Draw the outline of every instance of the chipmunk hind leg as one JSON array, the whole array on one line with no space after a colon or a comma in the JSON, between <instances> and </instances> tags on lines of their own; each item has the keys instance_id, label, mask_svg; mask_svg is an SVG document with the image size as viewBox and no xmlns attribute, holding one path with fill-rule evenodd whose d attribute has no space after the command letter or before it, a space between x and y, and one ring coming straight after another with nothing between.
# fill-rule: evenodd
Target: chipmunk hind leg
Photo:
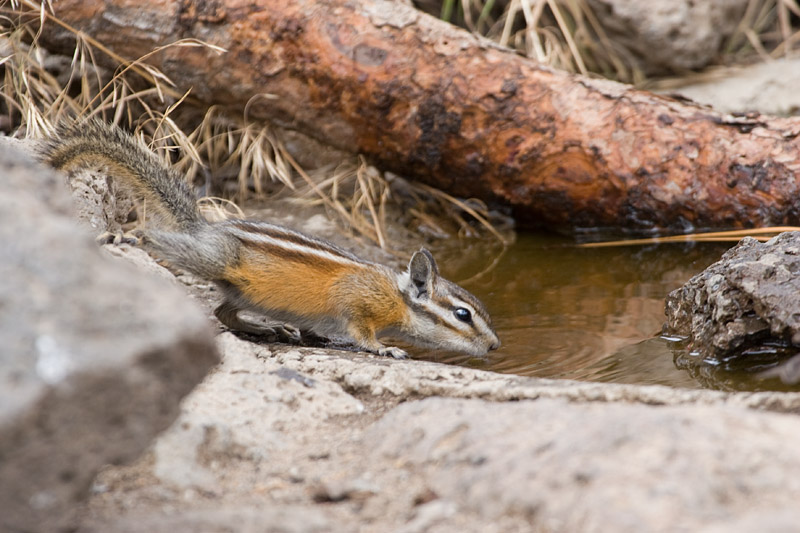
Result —
<instances>
[{"instance_id":1,"label":"chipmunk hind leg","mask_svg":"<svg viewBox=\"0 0 800 533\"><path fill-rule=\"evenodd\" d=\"M296 328L287 324L277 324L268 326L254 323L243 319L239 316L239 312L243 310L234 300L226 298L214 311L215 315L220 322L231 330L242 332L265 337L270 341L277 341L293 343L299 343L302 339L302 333Z\"/></svg>"}]
</instances>

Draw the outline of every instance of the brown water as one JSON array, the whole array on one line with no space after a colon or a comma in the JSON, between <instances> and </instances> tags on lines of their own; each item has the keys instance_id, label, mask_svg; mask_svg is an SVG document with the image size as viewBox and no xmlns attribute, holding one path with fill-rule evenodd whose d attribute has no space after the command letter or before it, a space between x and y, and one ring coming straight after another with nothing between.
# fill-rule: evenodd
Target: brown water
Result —
<instances>
[{"instance_id":1,"label":"brown water","mask_svg":"<svg viewBox=\"0 0 800 533\"><path fill-rule=\"evenodd\" d=\"M518 375L609 382L747 390L784 388L778 383L765 383L755 378L753 368L707 361L686 352L679 342L661 337L665 296L716 260L733 244L691 244L604 248L580 248L570 239L521 233L516 242L502 254L494 267L477 279L463 284L482 299L489 309L502 343L502 348L482 358L426 353L418 355L428 359ZM497 259L498 250L488 250L476 247L436 251L442 268L452 280L465 280ZM770 354L765 354L766 363L774 363Z\"/></svg>"}]
</instances>

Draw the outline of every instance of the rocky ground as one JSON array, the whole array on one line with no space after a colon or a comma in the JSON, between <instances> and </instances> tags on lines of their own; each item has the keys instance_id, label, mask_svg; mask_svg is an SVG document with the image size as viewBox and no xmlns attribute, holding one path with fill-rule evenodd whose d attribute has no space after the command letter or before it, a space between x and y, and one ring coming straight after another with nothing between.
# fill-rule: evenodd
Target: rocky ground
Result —
<instances>
[{"instance_id":1,"label":"rocky ground","mask_svg":"<svg viewBox=\"0 0 800 533\"><path fill-rule=\"evenodd\" d=\"M782 526L800 518L795 505L800 454L789 444L800 429L800 394L736 394L525 379L417 361L394 361L355 354L281 346L258 346L225 332L216 339L224 360L183 402L181 415L133 466L105 468L95 480L82 523L81 531L442 531L697 531L717 528L748 532L747 523Z\"/></svg>"}]
</instances>

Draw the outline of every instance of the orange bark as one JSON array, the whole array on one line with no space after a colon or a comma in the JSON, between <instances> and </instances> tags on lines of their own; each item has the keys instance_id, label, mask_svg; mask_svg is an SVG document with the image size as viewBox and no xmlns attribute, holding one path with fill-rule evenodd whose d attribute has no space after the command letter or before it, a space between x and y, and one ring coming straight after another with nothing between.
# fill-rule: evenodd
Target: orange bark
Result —
<instances>
[{"instance_id":1,"label":"orange bark","mask_svg":"<svg viewBox=\"0 0 800 533\"><path fill-rule=\"evenodd\" d=\"M169 48L150 59L172 79L204 101L242 109L249 101L248 114L303 132L333 146L366 155L378 166L462 195L511 205L520 220L561 230L597 226L668 230L800 223L795 173L800 166L799 120L759 116L735 117L637 90L624 85L557 72L495 46L402 4L380 0L216 0L201 2L182 0L61 0L54 4L58 17L92 35L119 54L132 59L179 38L195 37L228 49L222 56L201 48ZM63 43L54 33L44 38Z\"/></svg>"}]
</instances>

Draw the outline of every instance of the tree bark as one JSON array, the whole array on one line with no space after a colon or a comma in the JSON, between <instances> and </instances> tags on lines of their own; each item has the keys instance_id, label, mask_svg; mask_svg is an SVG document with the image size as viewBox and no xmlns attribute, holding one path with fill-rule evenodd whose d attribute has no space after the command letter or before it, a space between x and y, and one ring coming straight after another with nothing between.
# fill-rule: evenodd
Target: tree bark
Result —
<instances>
[{"instance_id":1,"label":"tree bark","mask_svg":"<svg viewBox=\"0 0 800 533\"><path fill-rule=\"evenodd\" d=\"M796 172L800 165L800 120L760 116L735 117L610 82L553 71L402 4L381 0L218 0L198 3L187 0L60 0L54 3L57 17L95 37L118 54L132 59L180 38L194 37L226 48L221 56L206 48L170 47L148 59L179 85L204 101L247 110L249 115L295 129L341 149L364 154L380 167L458 194L510 205L519 220L559 230L598 226L644 230L686 231L695 229L800 223ZM49 31L43 38L63 43L63 36Z\"/></svg>"}]
</instances>

